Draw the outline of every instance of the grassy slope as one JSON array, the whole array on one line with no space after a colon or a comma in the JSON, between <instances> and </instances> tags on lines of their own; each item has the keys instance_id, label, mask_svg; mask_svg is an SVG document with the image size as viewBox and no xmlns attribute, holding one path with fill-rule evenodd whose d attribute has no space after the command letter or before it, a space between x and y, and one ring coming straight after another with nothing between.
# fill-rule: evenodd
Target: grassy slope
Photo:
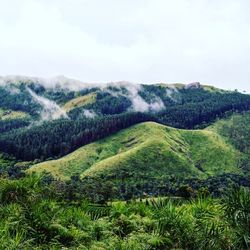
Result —
<instances>
[{"instance_id":1,"label":"grassy slope","mask_svg":"<svg viewBox=\"0 0 250 250\"><path fill-rule=\"evenodd\" d=\"M5 120L16 119L20 119L25 118L29 116L27 113L21 111L17 111L7 110L0 109L0 120Z\"/></svg>"},{"instance_id":2,"label":"grassy slope","mask_svg":"<svg viewBox=\"0 0 250 250\"><path fill-rule=\"evenodd\" d=\"M226 143L223 138L213 131L205 130L197 130L193 131L187 130L180 130L168 127L152 122L147 122L136 125L115 134L106 138L82 147L70 154L57 160L48 161L33 166L29 171L34 171L41 172L45 170L62 179L66 179L74 174L79 173L83 176L94 176L104 174L113 178L122 171L128 173L131 177L135 176L140 177L148 176L160 179L162 175L173 175L183 177L191 176L204 177L225 172L239 172L236 166L239 152L230 145Z\"/></svg>"},{"instance_id":3,"label":"grassy slope","mask_svg":"<svg viewBox=\"0 0 250 250\"><path fill-rule=\"evenodd\" d=\"M210 92L220 92L222 93L229 92L229 91L222 89L220 89L211 85L203 84L201 86L202 90L203 89ZM185 88L186 85L182 83L169 83L171 84L165 83L160 83L155 85L158 85L156 86L168 87L172 88L181 89Z\"/></svg>"},{"instance_id":4,"label":"grassy slope","mask_svg":"<svg viewBox=\"0 0 250 250\"><path fill-rule=\"evenodd\" d=\"M235 114L227 119L223 119L219 120L208 128L208 130L213 131L215 131L223 136L238 149L243 152L249 154L250 152L250 111L247 111L240 114Z\"/></svg>"},{"instance_id":5,"label":"grassy slope","mask_svg":"<svg viewBox=\"0 0 250 250\"><path fill-rule=\"evenodd\" d=\"M91 93L89 94L75 98L71 100L64 104L63 108L67 111L69 111L77 107L85 106L85 105L95 102L96 98L96 93Z\"/></svg>"},{"instance_id":6,"label":"grassy slope","mask_svg":"<svg viewBox=\"0 0 250 250\"><path fill-rule=\"evenodd\" d=\"M244 172L244 174L250 175L250 111L248 111L240 114L236 114L226 119L222 119L218 121L207 129L211 131L216 131L217 133L222 135L228 143L233 145L235 148L241 152L240 165L240 166Z\"/></svg>"}]
</instances>

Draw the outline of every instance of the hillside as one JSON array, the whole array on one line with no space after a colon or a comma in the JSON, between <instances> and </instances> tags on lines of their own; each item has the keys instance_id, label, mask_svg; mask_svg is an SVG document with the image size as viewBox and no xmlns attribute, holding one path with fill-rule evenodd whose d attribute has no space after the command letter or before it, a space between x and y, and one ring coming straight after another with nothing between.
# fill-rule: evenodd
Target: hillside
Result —
<instances>
[{"instance_id":1,"label":"hillside","mask_svg":"<svg viewBox=\"0 0 250 250\"><path fill-rule=\"evenodd\" d=\"M249 111L238 114L235 114L226 119L221 119L209 127L208 126L208 130L215 131L222 135L239 150L244 153L250 155L250 111Z\"/></svg>"},{"instance_id":2,"label":"hillside","mask_svg":"<svg viewBox=\"0 0 250 250\"><path fill-rule=\"evenodd\" d=\"M167 84L163 83L147 85L143 84L135 84L128 82L114 82L102 84L94 83L96 84L85 83L70 79L60 77L52 79L46 79L31 77L0 77L0 109L12 112L24 112L30 115L31 121L36 120L50 120L68 117L72 119L76 119L84 117L88 117L88 112L92 112L98 116L120 114L126 112L135 112L154 113L164 123L174 126L184 128L188 125L191 129L194 125L209 121L216 116L233 109L245 110L250 107L250 96L236 92L226 91L207 85L201 85L200 83L180 84ZM171 118L175 117L179 112L192 111L194 117L189 117L189 119L176 121L171 124L171 119L166 118L169 114L168 110L172 113ZM208 111L211 118L207 117ZM197 114L201 115L198 120Z\"/></svg>"},{"instance_id":3,"label":"hillside","mask_svg":"<svg viewBox=\"0 0 250 250\"><path fill-rule=\"evenodd\" d=\"M88 94L74 98L67 102L61 107L67 111L67 112L75 108L77 108L85 106L85 105L94 103L96 100L96 95L95 93L92 93Z\"/></svg>"},{"instance_id":4,"label":"hillside","mask_svg":"<svg viewBox=\"0 0 250 250\"><path fill-rule=\"evenodd\" d=\"M72 152L80 147L112 134L137 123L151 121L176 128L187 129L198 129L206 127L219 118L225 117L228 112L243 111L250 109L250 95L243 94L235 91L226 91L198 83L182 84L135 84L128 82L120 82L101 84L89 84L61 77L53 79L47 79L24 77L1 78L0 91L0 151L12 156L18 160L27 161L42 161L53 158L59 158Z\"/></svg>"},{"instance_id":5,"label":"hillside","mask_svg":"<svg viewBox=\"0 0 250 250\"><path fill-rule=\"evenodd\" d=\"M243 170L246 175L250 176L250 113L249 111L239 114L235 114L226 119L221 119L212 125L208 127L208 130L215 131L224 137L228 143L232 144L235 148L241 152L243 156L241 158L239 163L239 167Z\"/></svg>"},{"instance_id":6,"label":"hillside","mask_svg":"<svg viewBox=\"0 0 250 250\"><path fill-rule=\"evenodd\" d=\"M104 176L108 179L115 179L124 178L128 179L153 178L160 180L167 177L165 176L205 178L212 175L218 175L224 173L242 173L237 167L237 163L240 152L228 143L218 134L212 131L204 130L183 130L172 128L152 122L138 124L123 130L113 135L80 148L72 153L59 159L45 162L32 166L29 172L35 171L38 172L47 171L60 178L68 180L71 175L79 174L83 177L97 177Z\"/></svg>"}]
</instances>

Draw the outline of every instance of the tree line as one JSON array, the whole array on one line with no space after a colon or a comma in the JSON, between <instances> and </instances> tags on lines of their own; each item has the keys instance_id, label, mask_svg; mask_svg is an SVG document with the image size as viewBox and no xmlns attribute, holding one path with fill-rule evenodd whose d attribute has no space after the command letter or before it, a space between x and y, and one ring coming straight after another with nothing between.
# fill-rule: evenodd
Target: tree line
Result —
<instances>
[{"instance_id":1,"label":"tree line","mask_svg":"<svg viewBox=\"0 0 250 250\"><path fill-rule=\"evenodd\" d=\"M16 156L16 158L26 160L42 159L43 160L50 157L59 157L69 153L81 146L102 138L129 126L141 122L152 120L152 119L149 115L141 113L124 113L119 115L100 117L93 119L88 119L84 118L76 120L65 119L61 119L43 123L43 124L29 128L14 130L0 136L0 151Z\"/></svg>"}]
</instances>

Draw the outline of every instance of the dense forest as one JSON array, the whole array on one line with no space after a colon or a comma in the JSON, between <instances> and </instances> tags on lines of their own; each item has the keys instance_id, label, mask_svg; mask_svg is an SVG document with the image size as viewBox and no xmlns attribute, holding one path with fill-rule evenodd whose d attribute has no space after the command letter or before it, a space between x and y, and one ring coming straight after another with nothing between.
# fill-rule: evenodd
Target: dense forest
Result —
<instances>
[{"instance_id":1,"label":"dense forest","mask_svg":"<svg viewBox=\"0 0 250 250\"><path fill-rule=\"evenodd\" d=\"M124 128L143 121L147 121L152 119L147 114L139 113L125 113L119 115L102 117L94 119L88 119L84 118L76 120L62 119L49 122L45 122L41 125L19 130L14 130L6 134L3 134L0 139L0 151L16 156L19 159L27 160L44 159L51 157L60 156L64 155L83 145L104 137Z\"/></svg>"}]
</instances>

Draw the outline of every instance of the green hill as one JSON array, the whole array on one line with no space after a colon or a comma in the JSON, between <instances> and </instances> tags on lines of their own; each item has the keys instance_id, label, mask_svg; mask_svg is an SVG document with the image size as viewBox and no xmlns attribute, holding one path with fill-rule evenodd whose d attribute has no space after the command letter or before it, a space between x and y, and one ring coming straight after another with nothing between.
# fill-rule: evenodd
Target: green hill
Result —
<instances>
[{"instance_id":1,"label":"green hill","mask_svg":"<svg viewBox=\"0 0 250 250\"><path fill-rule=\"evenodd\" d=\"M210 130L184 130L172 128L152 122L147 122L132 126L104 139L95 142L82 147L72 153L57 160L48 161L34 165L28 171L42 172L46 171L59 178L63 179L67 179L76 174L81 174L82 177L99 177L105 175L106 179L133 178L155 178L161 180L162 177L170 176L183 177L192 177L205 178L209 176L227 173L242 173L237 164L241 153L230 144L226 142L224 138L214 131Z\"/></svg>"}]
</instances>

